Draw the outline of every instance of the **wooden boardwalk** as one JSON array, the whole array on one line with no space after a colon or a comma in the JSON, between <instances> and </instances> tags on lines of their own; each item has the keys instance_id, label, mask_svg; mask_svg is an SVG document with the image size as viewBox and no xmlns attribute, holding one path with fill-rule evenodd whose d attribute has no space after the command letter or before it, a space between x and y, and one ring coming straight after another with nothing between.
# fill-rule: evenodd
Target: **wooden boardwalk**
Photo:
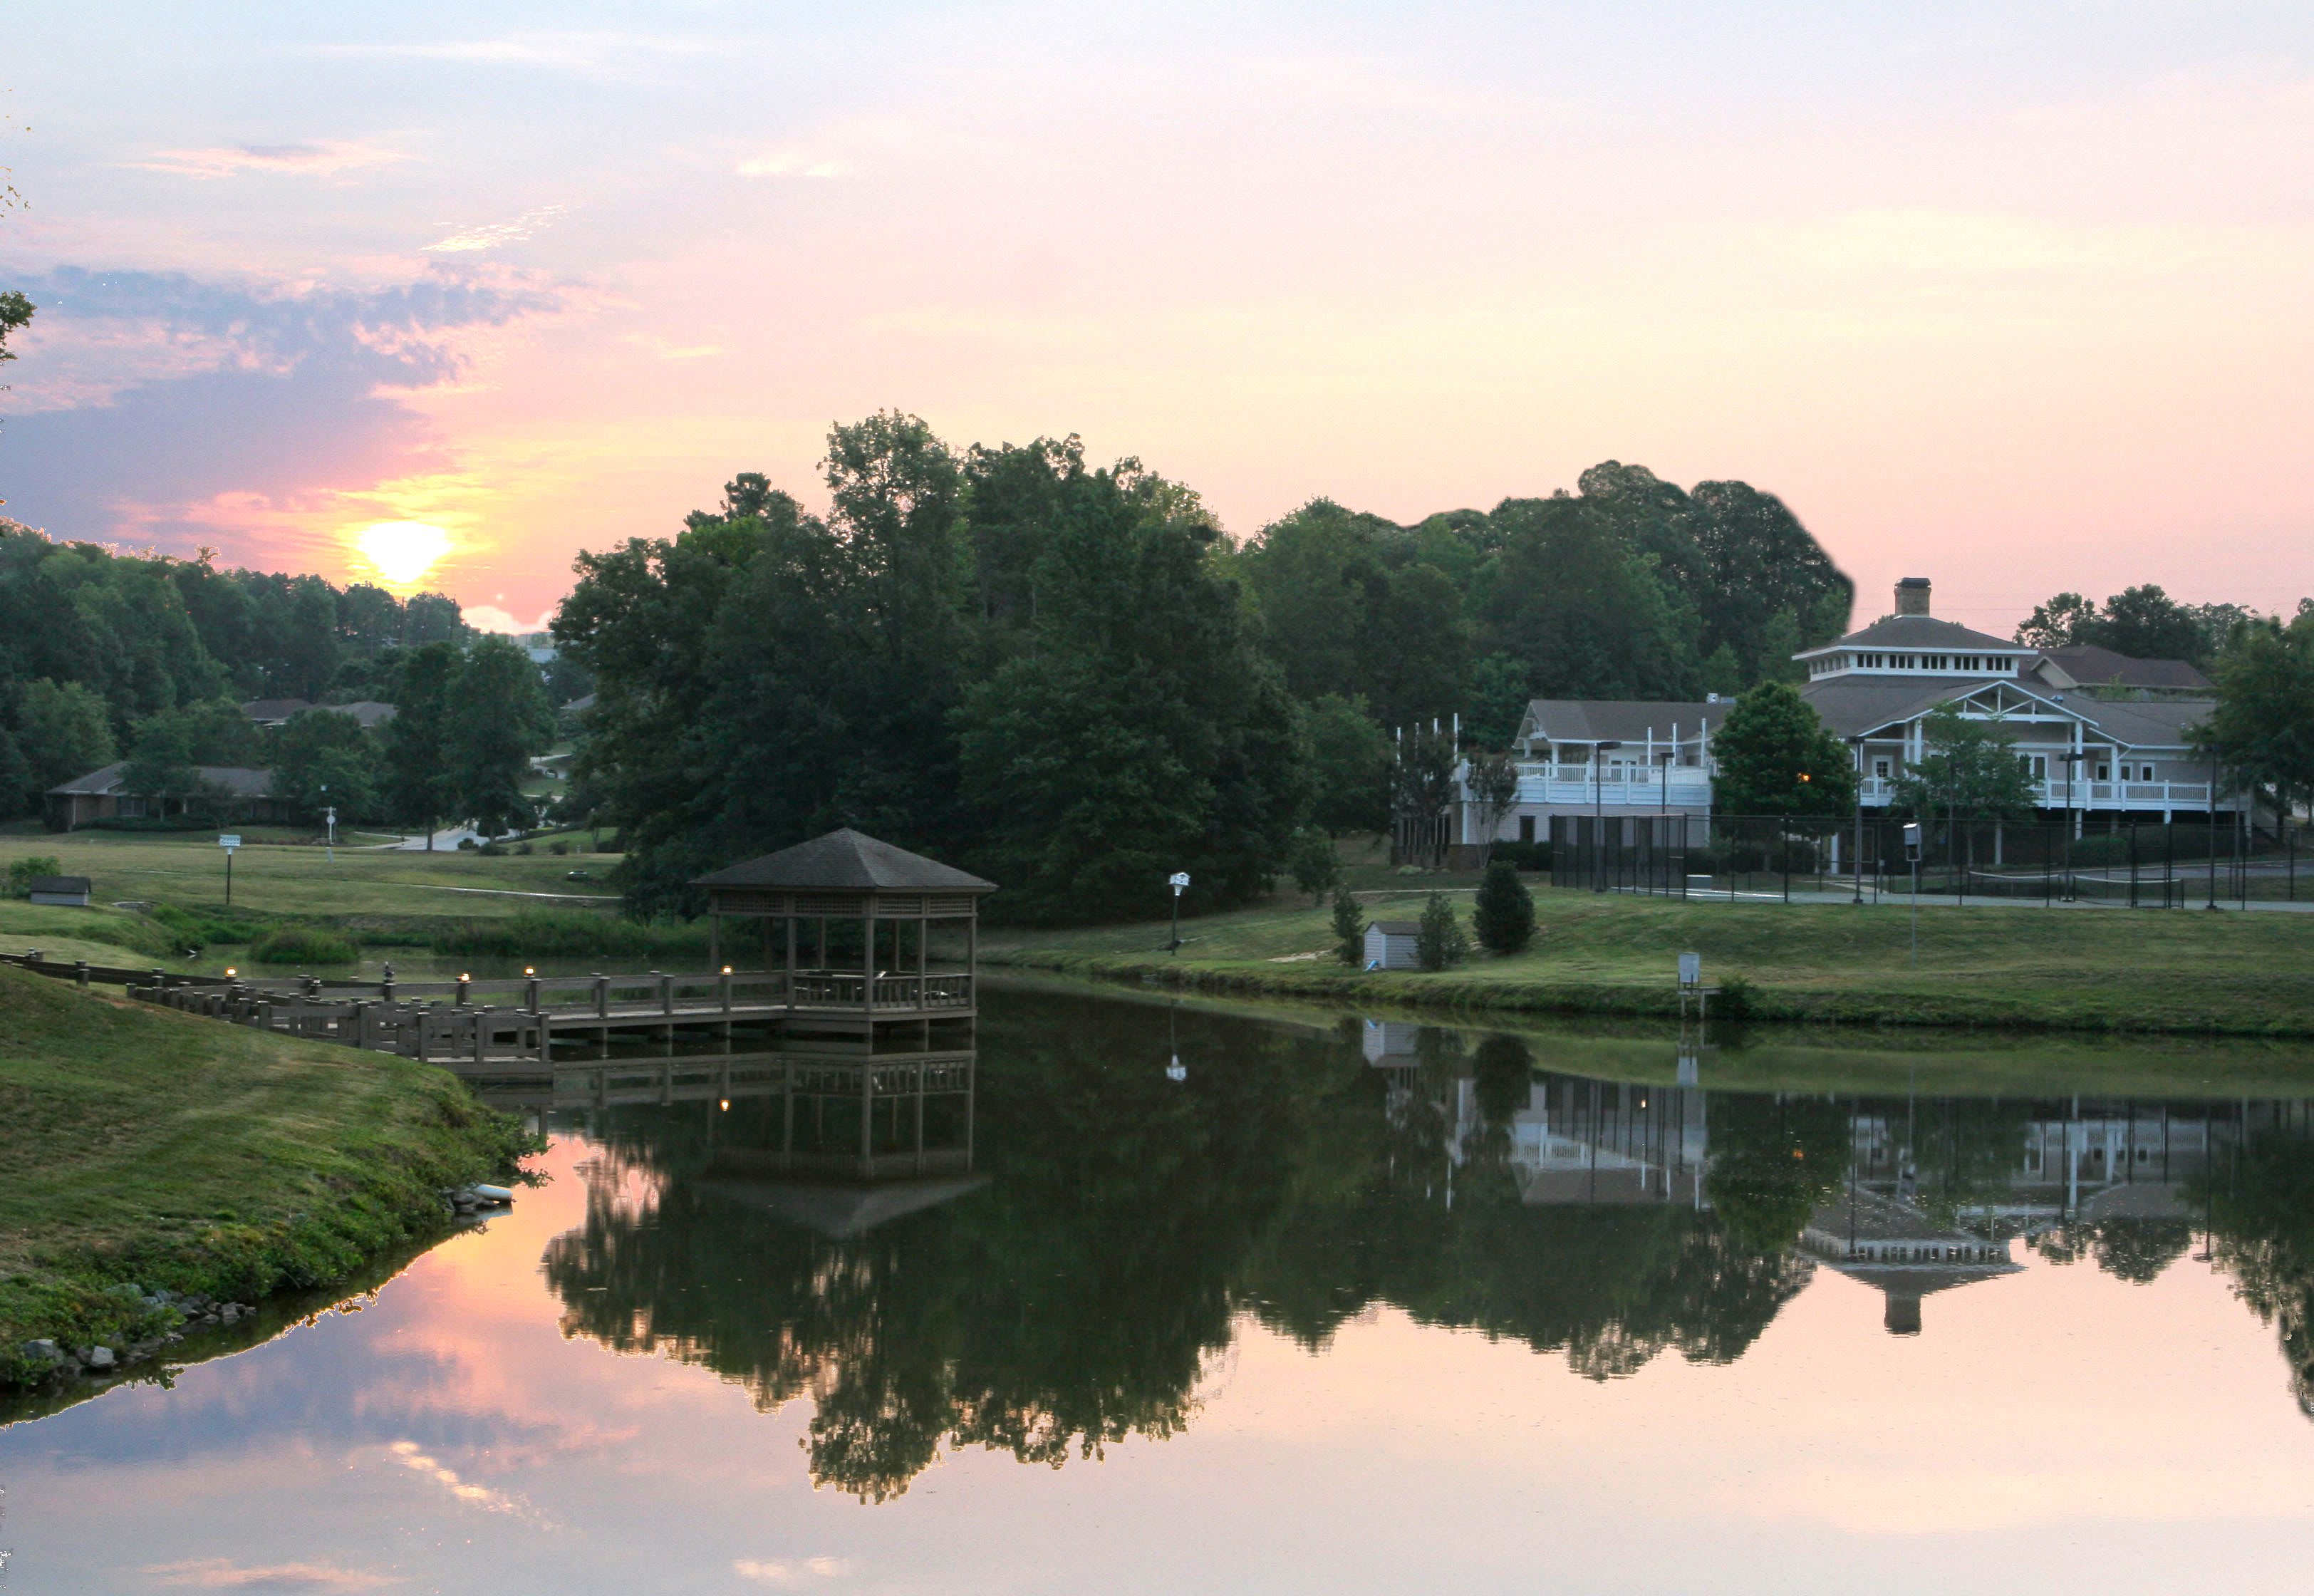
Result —
<instances>
[{"instance_id":1,"label":"wooden boardwalk","mask_svg":"<svg viewBox=\"0 0 2314 1596\"><path fill-rule=\"evenodd\" d=\"M873 1053L878 1041L912 1035L920 1048L931 1045L935 1025L976 1018L976 977L969 972L878 973L819 970L543 976L428 982L334 982L305 977L268 980L197 976L46 960L26 954L0 960L82 984L118 984L133 999L272 1031L474 1069L512 1066L549 1069L578 1050L607 1056L615 1039L640 1039L671 1054L680 1036L730 1052L740 1032L770 1045Z\"/></svg>"}]
</instances>

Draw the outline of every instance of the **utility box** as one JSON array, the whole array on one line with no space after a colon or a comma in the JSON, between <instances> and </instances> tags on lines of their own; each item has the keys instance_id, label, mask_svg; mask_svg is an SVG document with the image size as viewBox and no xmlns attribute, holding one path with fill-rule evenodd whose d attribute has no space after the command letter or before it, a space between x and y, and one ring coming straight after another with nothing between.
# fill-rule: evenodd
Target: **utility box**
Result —
<instances>
[{"instance_id":1,"label":"utility box","mask_svg":"<svg viewBox=\"0 0 2314 1596\"><path fill-rule=\"evenodd\" d=\"M1680 986L1683 989L1691 989L1700 985L1700 955L1695 952L1688 952L1678 955L1678 978Z\"/></svg>"},{"instance_id":2,"label":"utility box","mask_svg":"<svg viewBox=\"0 0 2314 1596\"><path fill-rule=\"evenodd\" d=\"M1372 970L1415 969L1418 967L1418 943L1419 925L1413 921L1377 921L1369 924L1365 933L1364 967Z\"/></svg>"}]
</instances>

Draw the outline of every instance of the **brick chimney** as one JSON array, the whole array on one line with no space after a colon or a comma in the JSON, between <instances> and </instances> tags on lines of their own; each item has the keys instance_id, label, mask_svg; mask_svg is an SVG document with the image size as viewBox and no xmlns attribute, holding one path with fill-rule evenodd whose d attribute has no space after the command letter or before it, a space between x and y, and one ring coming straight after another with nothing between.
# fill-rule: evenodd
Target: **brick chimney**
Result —
<instances>
[{"instance_id":1,"label":"brick chimney","mask_svg":"<svg viewBox=\"0 0 2314 1596\"><path fill-rule=\"evenodd\" d=\"M1930 616L1931 585L1929 578L1915 577L1908 577L1898 581L1894 588L1895 614L1899 616Z\"/></svg>"}]
</instances>

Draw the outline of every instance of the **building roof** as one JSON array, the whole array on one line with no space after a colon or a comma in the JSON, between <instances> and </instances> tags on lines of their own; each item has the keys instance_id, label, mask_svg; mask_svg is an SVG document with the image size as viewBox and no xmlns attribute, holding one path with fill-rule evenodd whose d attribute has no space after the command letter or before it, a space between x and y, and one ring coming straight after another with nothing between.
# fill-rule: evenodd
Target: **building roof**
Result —
<instances>
[{"instance_id":1,"label":"building roof","mask_svg":"<svg viewBox=\"0 0 2314 1596\"><path fill-rule=\"evenodd\" d=\"M2190 662L2180 659L2137 659L2096 645L2069 645L2039 650L2042 658L2055 666L2070 681L2057 685L2110 686L2174 692L2213 692L2214 683Z\"/></svg>"},{"instance_id":2,"label":"building roof","mask_svg":"<svg viewBox=\"0 0 2314 1596\"><path fill-rule=\"evenodd\" d=\"M1381 932L1386 936L1418 936L1420 928L1418 921L1377 921L1370 923L1369 930Z\"/></svg>"},{"instance_id":3,"label":"building roof","mask_svg":"<svg viewBox=\"0 0 2314 1596\"><path fill-rule=\"evenodd\" d=\"M252 719L263 723L273 724L285 721L293 716L315 707L311 701L299 698L274 698L249 701L242 705L244 713Z\"/></svg>"},{"instance_id":4,"label":"building roof","mask_svg":"<svg viewBox=\"0 0 2314 1596\"><path fill-rule=\"evenodd\" d=\"M378 701L358 701L343 704L318 706L331 711L352 716L365 729L369 729L391 720L398 714L398 705Z\"/></svg>"},{"instance_id":5,"label":"building roof","mask_svg":"<svg viewBox=\"0 0 2314 1596\"><path fill-rule=\"evenodd\" d=\"M2098 737L2132 748L2180 747L2188 745L2187 727L2210 714L2212 700L2182 698L2146 701L2116 701L2036 690L2036 685L2004 677L1965 676L1893 678L1848 676L1820 679L1802 687L1801 694L1834 734L1845 739L1915 718L1941 703L1996 685L2036 700L2056 712L2080 719Z\"/></svg>"},{"instance_id":6,"label":"building roof","mask_svg":"<svg viewBox=\"0 0 2314 1596\"><path fill-rule=\"evenodd\" d=\"M2030 647L1927 615L1898 615L1886 617L1833 641L1792 656L1798 660L1849 648L1961 650L2017 654L2032 652Z\"/></svg>"},{"instance_id":7,"label":"building roof","mask_svg":"<svg viewBox=\"0 0 2314 1596\"><path fill-rule=\"evenodd\" d=\"M271 773L269 770L201 765L194 767L200 784L239 798L260 798L271 797ZM107 796L127 791L122 783L129 762L119 762L48 789L49 796Z\"/></svg>"},{"instance_id":8,"label":"building roof","mask_svg":"<svg viewBox=\"0 0 2314 1596\"><path fill-rule=\"evenodd\" d=\"M43 876L31 878L26 890L33 894L66 895L86 895L92 889L91 877L80 876Z\"/></svg>"},{"instance_id":9,"label":"building roof","mask_svg":"<svg viewBox=\"0 0 2314 1596\"><path fill-rule=\"evenodd\" d=\"M1716 701L1580 700L1533 700L1528 707L1528 716L1541 735L1555 742L1595 744L1605 739L1643 746L1650 740L1668 745L1675 725L1683 741L1691 736L1700 724L1715 731L1735 703L1732 694Z\"/></svg>"},{"instance_id":10,"label":"building roof","mask_svg":"<svg viewBox=\"0 0 2314 1596\"><path fill-rule=\"evenodd\" d=\"M993 883L845 827L815 839L695 878L694 886L808 890L985 893L996 890Z\"/></svg>"}]
</instances>

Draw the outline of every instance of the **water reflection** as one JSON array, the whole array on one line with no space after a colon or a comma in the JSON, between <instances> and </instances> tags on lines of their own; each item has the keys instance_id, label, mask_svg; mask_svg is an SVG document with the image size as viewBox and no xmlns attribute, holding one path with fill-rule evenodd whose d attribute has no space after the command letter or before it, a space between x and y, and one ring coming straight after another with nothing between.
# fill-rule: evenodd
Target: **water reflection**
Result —
<instances>
[{"instance_id":1,"label":"water reflection","mask_svg":"<svg viewBox=\"0 0 2314 1596\"><path fill-rule=\"evenodd\" d=\"M1669 1350L1704 1364L1739 1359L1820 1267L1880 1291L1887 1331L1934 1329L1923 1301L2018 1274L2016 1247L2145 1282L2186 1254L2199 1232L2255 1312L2279 1326L2302 1406L2314 1388L2314 1151L2305 1102L2151 1103L1715 1091L1708 1052L1665 1048L1674 1084L1608 1080L1551 1070L1527 1039L1376 1021L1300 1028L1183 1010L1158 1030L1148 1009L1043 996L1008 1003L984 1028L980 1055L873 1063L764 1059L679 1082L674 1071L567 1084L560 1107L596 1140L584 1223L551 1244L543 1265L570 1334L707 1367L743 1385L766 1412L808 1395L811 1477L870 1501L896 1495L946 1448L988 1447L1055 1467L1131 1435L1168 1435L1191 1421L1197 1388L1244 1313L1314 1349L1376 1305L1555 1354L1594 1380L1630 1374Z\"/></svg>"}]
</instances>

